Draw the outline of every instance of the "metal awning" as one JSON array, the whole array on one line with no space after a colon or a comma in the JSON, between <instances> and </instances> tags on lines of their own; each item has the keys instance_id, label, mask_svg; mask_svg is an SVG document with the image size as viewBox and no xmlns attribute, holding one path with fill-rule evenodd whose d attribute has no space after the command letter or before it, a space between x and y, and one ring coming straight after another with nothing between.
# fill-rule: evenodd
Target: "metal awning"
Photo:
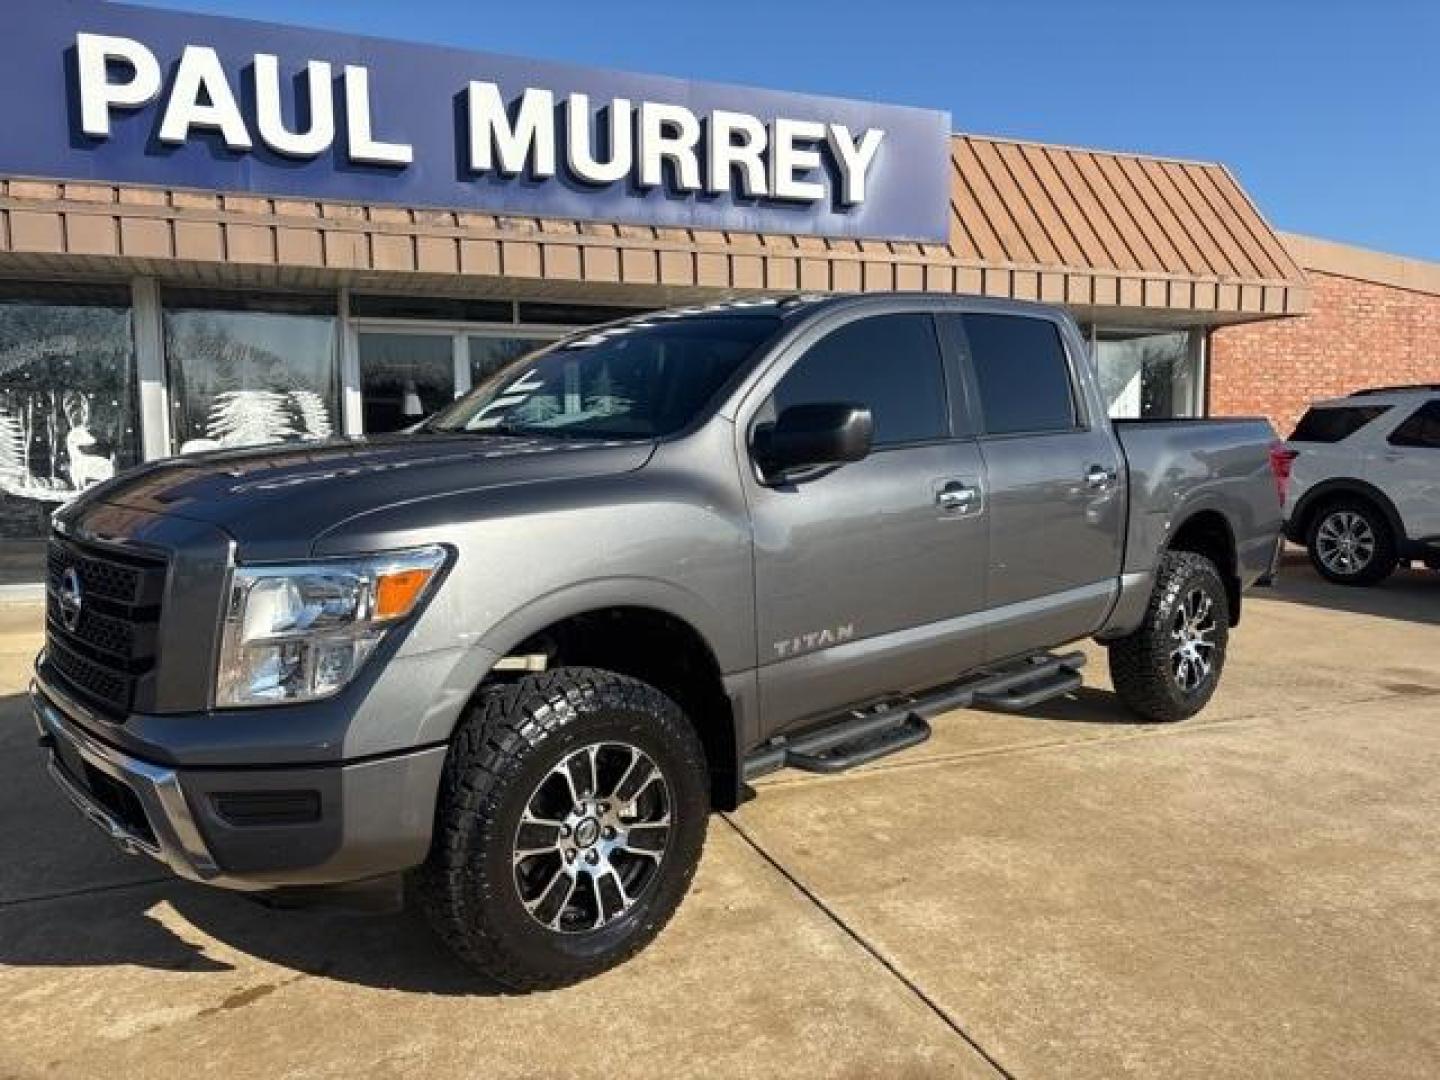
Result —
<instances>
[{"instance_id":1,"label":"metal awning","mask_svg":"<svg viewBox=\"0 0 1440 1080\"><path fill-rule=\"evenodd\" d=\"M946 245L643 227L579 221L507 217L457 210L413 209L122 185L16 178L0 181L0 275L150 277L201 285L297 289L338 287L502 297L539 297L609 303L664 304L756 291L929 290L1044 300L1068 305L1082 317L1182 325L1214 324L1301 313L1310 305L1304 275L1228 170L1218 165L960 135L952 139L951 231Z\"/></svg>"}]
</instances>

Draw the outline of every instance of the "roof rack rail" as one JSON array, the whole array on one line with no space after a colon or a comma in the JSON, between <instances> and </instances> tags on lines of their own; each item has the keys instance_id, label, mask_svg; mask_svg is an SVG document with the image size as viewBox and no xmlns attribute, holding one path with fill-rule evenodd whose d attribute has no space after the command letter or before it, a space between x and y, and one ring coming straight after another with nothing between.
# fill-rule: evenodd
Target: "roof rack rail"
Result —
<instances>
[{"instance_id":1,"label":"roof rack rail","mask_svg":"<svg viewBox=\"0 0 1440 1080\"><path fill-rule=\"evenodd\" d=\"M1423 383L1421 384L1410 384L1375 387L1355 390L1348 396L1365 396L1393 392L1416 391L1435 391L1440 392L1440 383Z\"/></svg>"}]
</instances>

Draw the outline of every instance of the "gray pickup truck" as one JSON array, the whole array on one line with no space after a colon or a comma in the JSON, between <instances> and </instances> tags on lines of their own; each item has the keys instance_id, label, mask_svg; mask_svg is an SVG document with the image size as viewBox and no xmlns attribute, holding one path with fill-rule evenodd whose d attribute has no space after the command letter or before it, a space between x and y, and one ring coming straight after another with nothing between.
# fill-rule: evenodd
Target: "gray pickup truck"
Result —
<instances>
[{"instance_id":1,"label":"gray pickup truck","mask_svg":"<svg viewBox=\"0 0 1440 1080\"><path fill-rule=\"evenodd\" d=\"M1282 522L1265 421L1109 422L1080 332L1064 312L1035 304L905 295L744 300L645 315L578 334L523 359L403 435L204 454L152 464L97 487L56 515L49 553L47 640L33 680L33 707L55 782L124 848L156 856L186 878L251 891L406 878L440 935L470 965L517 990L563 985L620 963L659 933L690 885L712 810L731 810L754 793L747 781L776 768L838 772L923 741L931 715L972 704L1019 711L1078 687L1083 654L1048 651L1089 636L1106 644L1117 695L1143 719L1172 722L1197 712L1215 691L1244 591L1270 570Z\"/></svg>"}]
</instances>

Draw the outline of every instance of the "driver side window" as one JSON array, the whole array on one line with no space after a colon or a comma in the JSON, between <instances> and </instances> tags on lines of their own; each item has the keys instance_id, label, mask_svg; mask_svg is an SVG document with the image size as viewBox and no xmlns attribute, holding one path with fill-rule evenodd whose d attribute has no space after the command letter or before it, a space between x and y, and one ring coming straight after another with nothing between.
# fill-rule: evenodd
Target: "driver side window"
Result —
<instances>
[{"instance_id":1,"label":"driver side window","mask_svg":"<svg viewBox=\"0 0 1440 1080\"><path fill-rule=\"evenodd\" d=\"M944 367L931 315L922 313L898 313L863 318L837 328L810 348L781 380L761 415L771 421L787 408L810 403L852 403L870 408L874 422L874 447L879 448L949 438L950 426Z\"/></svg>"}]
</instances>

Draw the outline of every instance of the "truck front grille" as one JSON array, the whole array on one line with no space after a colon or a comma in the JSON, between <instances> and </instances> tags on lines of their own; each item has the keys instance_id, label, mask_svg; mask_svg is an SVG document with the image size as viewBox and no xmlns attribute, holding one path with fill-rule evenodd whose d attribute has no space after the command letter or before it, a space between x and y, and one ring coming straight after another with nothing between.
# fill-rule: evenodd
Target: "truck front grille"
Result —
<instances>
[{"instance_id":1,"label":"truck front grille","mask_svg":"<svg viewBox=\"0 0 1440 1080\"><path fill-rule=\"evenodd\" d=\"M121 717L134 706L137 684L155 667L156 643L166 572L164 559L116 551L52 536L48 552L46 665L76 693L103 712ZM72 571L78 588L78 611L67 580Z\"/></svg>"}]
</instances>

